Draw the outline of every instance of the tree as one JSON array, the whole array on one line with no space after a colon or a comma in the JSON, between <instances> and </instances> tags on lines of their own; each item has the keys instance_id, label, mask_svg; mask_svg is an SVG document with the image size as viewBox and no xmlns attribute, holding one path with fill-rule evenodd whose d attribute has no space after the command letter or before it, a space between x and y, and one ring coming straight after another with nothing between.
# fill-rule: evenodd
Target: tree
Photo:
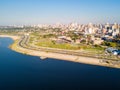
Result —
<instances>
[{"instance_id":1,"label":"tree","mask_svg":"<svg viewBox=\"0 0 120 90\"><path fill-rule=\"evenodd\" d=\"M91 42L91 35L87 35L86 38L86 39L87 42L85 43L90 44Z\"/></svg>"}]
</instances>

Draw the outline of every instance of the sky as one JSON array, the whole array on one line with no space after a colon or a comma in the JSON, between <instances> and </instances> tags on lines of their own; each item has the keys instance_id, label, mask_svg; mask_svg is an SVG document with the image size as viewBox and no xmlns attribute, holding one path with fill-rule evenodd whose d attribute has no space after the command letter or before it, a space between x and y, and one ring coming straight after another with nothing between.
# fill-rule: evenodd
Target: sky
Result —
<instances>
[{"instance_id":1,"label":"sky","mask_svg":"<svg viewBox=\"0 0 120 90\"><path fill-rule=\"evenodd\" d=\"M49 24L62 23L66 23L77 22L81 24L86 24L90 22L93 23L105 23L110 22L108 23L113 23L115 22L120 23L120 0L0 0L0 25L18 25L41 24Z\"/></svg>"}]
</instances>

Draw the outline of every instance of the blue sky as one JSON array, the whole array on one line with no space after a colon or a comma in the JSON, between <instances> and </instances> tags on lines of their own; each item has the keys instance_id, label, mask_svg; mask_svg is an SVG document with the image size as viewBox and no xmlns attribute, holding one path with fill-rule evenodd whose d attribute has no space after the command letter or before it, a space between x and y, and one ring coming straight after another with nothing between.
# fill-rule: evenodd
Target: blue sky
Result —
<instances>
[{"instance_id":1,"label":"blue sky","mask_svg":"<svg viewBox=\"0 0 120 90\"><path fill-rule=\"evenodd\" d=\"M107 23L105 22L113 23L115 22L120 23L120 0L0 0L0 25L11 25L15 24L19 25L24 24L52 24L60 22L60 23L64 23L77 22L82 24L91 22L94 23Z\"/></svg>"}]
</instances>

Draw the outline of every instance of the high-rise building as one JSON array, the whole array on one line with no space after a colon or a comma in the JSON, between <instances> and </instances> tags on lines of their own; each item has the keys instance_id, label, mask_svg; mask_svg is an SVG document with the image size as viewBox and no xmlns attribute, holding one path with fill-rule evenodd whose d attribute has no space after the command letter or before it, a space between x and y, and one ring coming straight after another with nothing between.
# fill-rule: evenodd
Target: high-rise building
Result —
<instances>
[{"instance_id":1,"label":"high-rise building","mask_svg":"<svg viewBox=\"0 0 120 90\"><path fill-rule=\"evenodd\" d=\"M105 30L106 28L108 32L110 28L110 24L108 22L105 26Z\"/></svg>"}]
</instances>

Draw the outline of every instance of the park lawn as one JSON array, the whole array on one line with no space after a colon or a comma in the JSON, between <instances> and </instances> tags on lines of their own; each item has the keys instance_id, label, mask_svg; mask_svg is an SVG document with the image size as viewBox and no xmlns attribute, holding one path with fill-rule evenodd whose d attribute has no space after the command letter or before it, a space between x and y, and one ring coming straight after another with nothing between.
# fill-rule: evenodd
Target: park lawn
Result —
<instances>
[{"instance_id":1,"label":"park lawn","mask_svg":"<svg viewBox=\"0 0 120 90\"><path fill-rule=\"evenodd\" d=\"M56 48L60 49L73 50L81 50L82 49L88 51L97 52L100 51L98 52L104 51L104 48L100 47L93 47L89 45L74 45L66 43L62 44L55 43L50 40L42 39L43 40L39 40L42 42L37 42L35 45L43 47Z\"/></svg>"},{"instance_id":2,"label":"park lawn","mask_svg":"<svg viewBox=\"0 0 120 90\"><path fill-rule=\"evenodd\" d=\"M69 44L66 43L62 44L53 43L52 41L48 40L47 41L39 42L35 45L43 47L56 48L61 49L74 50L78 50L81 49L77 46L73 46Z\"/></svg>"},{"instance_id":3,"label":"park lawn","mask_svg":"<svg viewBox=\"0 0 120 90\"><path fill-rule=\"evenodd\" d=\"M40 36L35 35L31 35L31 37L29 41L29 44L33 44L39 47L43 47L54 48L60 49L73 50L81 50L81 49L85 51L94 53L103 52L104 50L104 48L98 46L96 47L90 46L92 45L81 44L75 45L67 43L65 43L59 44L54 41L53 41L48 38L44 38Z\"/></svg>"}]
</instances>

